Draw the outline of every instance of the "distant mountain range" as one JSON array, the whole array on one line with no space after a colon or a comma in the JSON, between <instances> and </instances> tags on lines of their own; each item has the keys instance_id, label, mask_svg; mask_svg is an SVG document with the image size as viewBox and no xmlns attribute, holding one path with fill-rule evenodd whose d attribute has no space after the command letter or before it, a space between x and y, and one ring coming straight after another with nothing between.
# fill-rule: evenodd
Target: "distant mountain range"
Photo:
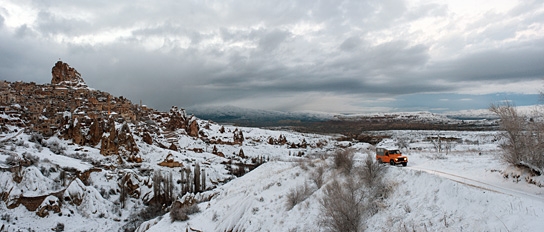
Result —
<instances>
[{"instance_id":1,"label":"distant mountain range","mask_svg":"<svg viewBox=\"0 0 544 232\"><path fill-rule=\"evenodd\" d=\"M313 122L327 121L336 119L334 114L315 112L288 112L264 110L244 108L233 106L215 106L213 107L191 107L186 109L188 114L192 114L204 120L210 120L219 123L234 124L242 126L262 127L275 126L282 125L280 126L296 125L300 123Z\"/></svg>"},{"instance_id":2,"label":"distant mountain range","mask_svg":"<svg viewBox=\"0 0 544 232\"><path fill-rule=\"evenodd\" d=\"M418 118L424 118L437 121L462 120L494 120L498 117L493 113L486 109L474 110L469 110L441 113L417 112L402 112L380 113L350 114L338 114L318 112L288 112L254 109L231 106L215 106L213 107L193 107L187 108L187 112L205 120L209 120L220 123L233 124L242 126L263 127L286 126L296 126L302 123L331 121L342 120L356 120L360 118L379 117L396 115L405 117L414 116Z\"/></svg>"}]
</instances>

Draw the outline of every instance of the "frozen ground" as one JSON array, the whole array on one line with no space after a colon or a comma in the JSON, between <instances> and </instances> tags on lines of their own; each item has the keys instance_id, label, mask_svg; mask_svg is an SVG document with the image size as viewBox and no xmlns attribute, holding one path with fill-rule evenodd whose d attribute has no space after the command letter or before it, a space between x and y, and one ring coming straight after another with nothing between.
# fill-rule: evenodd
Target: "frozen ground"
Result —
<instances>
[{"instance_id":1,"label":"frozen ground","mask_svg":"<svg viewBox=\"0 0 544 232\"><path fill-rule=\"evenodd\" d=\"M411 138L410 149L404 149L410 160L408 167L400 167L387 166L388 170L387 178L394 187L394 192L380 211L365 222L365 229L369 231L542 231L544 224L544 189L533 184L528 184L525 178L531 178L542 184L542 178L534 177L506 165L499 160L500 151L495 140L496 136L495 132L442 132L396 131L394 138ZM201 212L190 216L190 221L172 223L167 214L161 221L156 220L149 231L167 231L191 229L195 231L324 231L320 223L321 207L318 200L324 196L322 190L311 184L314 166L327 165L328 160L310 158L306 163L291 159L278 160L261 166L252 172L216 190L216 196L210 201L199 204ZM463 142L452 146L449 151L438 154L431 143L423 141L430 134L462 138ZM286 197L291 190L308 182L314 193L289 210ZM355 158L360 162L372 146L356 144L359 151ZM324 175L330 177L332 172L330 168Z\"/></svg>"},{"instance_id":2,"label":"frozen ground","mask_svg":"<svg viewBox=\"0 0 544 232\"><path fill-rule=\"evenodd\" d=\"M543 177L534 177L501 162L496 132L393 131L387 131L393 137L382 144L407 144L402 150L410 159L407 167L385 165L388 171L386 178L393 191L378 213L367 219L362 228L370 231L542 231L544 224L544 188L536 186L544 184ZM169 153L173 154L174 159L189 167L198 161L206 169L208 185L216 187L202 194L213 198L198 204L200 212L189 216L189 221L172 222L169 213L146 222L140 227L140 231L253 231L323 231L320 200L324 197L323 187L319 188L313 181L317 167L325 167L324 178L326 186L335 174L332 163L331 152L340 147L350 147L356 150L356 167L360 165L367 154L373 155L374 146L362 143L338 142L329 136L315 135L247 128L238 128L244 131L245 140L243 144L234 146L216 145L228 157L235 157L242 147L247 156L253 157L266 156L271 160L238 179L228 174L221 163L225 160L210 153L211 147L202 141L184 136L178 137L179 144L188 150L175 152L144 144L137 137L144 161L138 170L154 169L179 173L179 169L172 169L156 166ZM0 188L1 192L20 192L28 197L41 195L66 188L83 199L82 205L63 204L61 213L51 213L43 219L21 205L13 209L7 209L8 200L0 201L1 231L17 231L22 230L49 231L62 222L66 231L117 231L133 217L134 213L143 208L144 196L128 199L126 208L119 209L118 179L127 173L140 173L135 169L117 169L91 173L92 184L84 185L79 181L73 181L66 187L59 182L59 168L70 168L82 171L92 167L91 163L103 163L112 162L110 157L103 157L96 148L76 146L66 141L50 138L46 142L50 146L57 143L65 149L64 155L56 154L49 148L30 141L27 134L14 133L3 135L2 142L16 135L15 143L4 144L0 158ZM12 181L13 174L8 171L6 161L11 153L22 154L31 154L39 159L40 163L22 170L23 181L17 184ZM288 203L288 195L295 189L306 185L309 195L292 207ZM309 147L291 149L287 145L270 145L266 140L284 135L291 143L308 143ZM211 137L228 139L232 133L223 134L218 132L220 126L212 125L206 133ZM456 142L442 143L443 149L440 153L429 139L435 137L449 138ZM150 181L150 177L134 175L135 181ZM203 153L195 153L188 149L197 147L205 148ZM151 188L141 185L141 193L150 192ZM232 179L229 183L212 185L217 181ZM294 157L301 152L305 153L304 157ZM229 131L234 131L235 127L225 127Z\"/></svg>"}]
</instances>

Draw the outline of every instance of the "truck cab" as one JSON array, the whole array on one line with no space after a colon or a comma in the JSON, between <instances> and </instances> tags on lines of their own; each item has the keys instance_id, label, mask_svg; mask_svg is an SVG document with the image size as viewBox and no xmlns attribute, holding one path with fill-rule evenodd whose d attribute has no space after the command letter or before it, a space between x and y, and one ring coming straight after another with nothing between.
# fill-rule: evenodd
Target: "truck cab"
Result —
<instances>
[{"instance_id":1,"label":"truck cab","mask_svg":"<svg viewBox=\"0 0 544 232\"><path fill-rule=\"evenodd\" d=\"M376 159L378 162L387 163L394 165L402 164L403 166L407 166L408 161L408 157L402 154L399 149L393 148L376 148Z\"/></svg>"}]
</instances>

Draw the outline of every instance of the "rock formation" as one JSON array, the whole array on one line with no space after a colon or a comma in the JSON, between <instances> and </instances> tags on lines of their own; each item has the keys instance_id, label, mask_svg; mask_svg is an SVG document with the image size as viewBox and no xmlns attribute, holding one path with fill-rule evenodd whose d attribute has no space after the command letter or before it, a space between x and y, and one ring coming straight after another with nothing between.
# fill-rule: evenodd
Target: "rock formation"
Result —
<instances>
[{"instance_id":1,"label":"rock formation","mask_svg":"<svg viewBox=\"0 0 544 232\"><path fill-rule=\"evenodd\" d=\"M81 74L75 69L69 66L68 64L61 61L58 61L52 69L52 77L51 84L56 85L65 85L75 87L86 87L85 81L81 78Z\"/></svg>"},{"instance_id":2,"label":"rock formation","mask_svg":"<svg viewBox=\"0 0 544 232\"><path fill-rule=\"evenodd\" d=\"M98 145L101 140L103 132L103 127L96 117L92 123L89 129L89 131L87 135L89 145L94 146Z\"/></svg>"},{"instance_id":3,"label":"rock formation","mask_svg":"<svg viewBox=\"0 0 544 232\"><path fill-rule=\"evenodd\" d=\"M79 123L75 122L76 123L70 123L69 127L68 128L63 134L63 138L68 140L71 139L76 144L81 145L85 145L86 142L85 137L82 133L81 128Z\"/></svg>"},{"instance_id":4,"label":"rock formation","mask_svg":"<svg viewBox=\"0 0 544 232\"><path fill-rule=\"evenodd\" d=\"M188 126L186 130L189 136L196 137L198 137L199 133L198 135L200 129L198 124L196 120L196 118L192 118L189 120L187 120L188 124Z\"/></svg>"},{"instance_id":5,"label":"rock formation","mask_svg":"<svg viewBox=\"0 0 544 232\"><path fill-rule=\"evenodd\" d=\"M148 144L151 145L153 144L153 140L151 136L148 132L145 132L142 137L143 141Z\"/></svg>"},{"instance_id":6,"label":"rock formation","mask_svg":"<svg viewBox=\"0 0 544 232\"><path fill-rule=\"evenodd\" d=\"M187 118L184 110L179 108L175 106L172 106L169 113L169 119L166 125L166 129L169 130L173 131L179 129L185 129L187 125L185 123Z\"/></svg>"},{"instance_id":7,"label":"rock formation","mask_svg":"<svg viewBox=\"0 0 544 232\"><path fill-rule=\"evenodd\" d=\"M233 132L233 139L234 144L242 144L244 140L244 136L242 131L237 129Z\"/></svg>"},{"instance_id":8,"label":"rock formation","mask_svg":"<svg viewBox=\"0 0 544 232\"><path fill-rule=\"evenodd\" d=\"M129 128L127 124L123 124L119 130L116 130L114 121L111 118L108 123L109 135L102 137L101 145L100 154L108 156L109 155L119 155L124 158L128 161L135 162L141 162L141 159L138 154L139 149Z\"/></svg>"}]
</instances>

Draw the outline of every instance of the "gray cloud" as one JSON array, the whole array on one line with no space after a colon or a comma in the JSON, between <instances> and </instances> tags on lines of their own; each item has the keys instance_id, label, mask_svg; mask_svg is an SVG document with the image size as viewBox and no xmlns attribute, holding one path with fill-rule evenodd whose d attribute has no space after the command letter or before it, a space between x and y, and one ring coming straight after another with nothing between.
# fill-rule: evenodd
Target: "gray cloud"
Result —
<instances>
[{"instance_id":1,"label":"gray cloud","mask_svg":"<svg viewBox=\"0 0 544 232\"><path fill-rule=\"evenodd\" d=\"M476 85L489 84L526 83L544 77L544 40L537 30L542 27L543 5L537 1L523 3L505 13L489 11L478 19L461 26L457 25L456 16L446 4L428 4L412 6L400 0L380 1L301 1L251 2L234 1L166 1L149 4L144 2L104 1L79 2L63 1L54 4L46 1L35 2L20 6L35 10L35 19L13 27L13 18L8 8L0 11L0 79L32 81L45 84L50 81L50 68L60 58L79 70L89 86L127 97L137 103L141 98L146 104L164 111L172 105L185 106L215 104L242 104L264 108L295 110L299 107L320 107L313 110L323 110L331 107L321 106L315 96L343 102L351 111L375 104L383 104L377 99L386 98L399 103L406 99L419 99L414 95L443 94L450 95ZM436 31L415 27L417 20L444 20ZM391 104L395 109L400 105Z\"/></svg>"}]
</instances>

